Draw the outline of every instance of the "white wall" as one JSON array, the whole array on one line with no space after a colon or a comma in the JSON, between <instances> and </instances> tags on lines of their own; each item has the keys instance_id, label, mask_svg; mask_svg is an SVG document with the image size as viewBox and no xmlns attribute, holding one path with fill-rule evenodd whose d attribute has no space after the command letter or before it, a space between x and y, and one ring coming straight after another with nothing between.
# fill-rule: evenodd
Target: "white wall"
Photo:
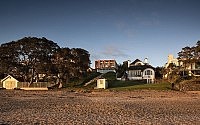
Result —
<instances>
[{"instance_id":1,"label":"white wall","mask_svg":"<svg viewBox=\"0 0 200 125\"><path fill-rule=\"evenodd\" d=\"M97 88L101 88L105 89L108 88L108 84L106 80L107 79L98 79L97 82Z\"/></svg>"},{"instance_id":2,"label":"white wall","mask_svg":"<svg viewBox=\"0 0 200 125\"><path fill-rule=\"evenodd\" d=\"M17 86L18 81L12 77L9 76L8 78L3 81L3 88L9 89L13 89L18 87ZM11 81L14 85L9 87L10 86L6 84L12 84L11 83ZM9 83L9 82L10 82L10 83Z\"/></svg>"}]
</instances>

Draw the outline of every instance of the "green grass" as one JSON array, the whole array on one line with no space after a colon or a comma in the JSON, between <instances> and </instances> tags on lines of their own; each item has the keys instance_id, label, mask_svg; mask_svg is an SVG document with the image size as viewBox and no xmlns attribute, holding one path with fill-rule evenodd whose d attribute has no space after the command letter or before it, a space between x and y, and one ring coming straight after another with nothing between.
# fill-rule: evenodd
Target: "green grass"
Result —
<instances>
[{"instance_id":1,"label":"green grass","mask_svg":"<svg viewBox=\"0 0 200 125\"><path fill-rule=\"evenodd\" d=\"M110 88L108 89L115 90L122 90L120 91L127 90L170 90L171 88L171 84L169 83L157 83L147 84L143 82L135 81L117 81L113 82L115 81L111 82L110 80L109 86Z\"/></svg>"}]
</instances>

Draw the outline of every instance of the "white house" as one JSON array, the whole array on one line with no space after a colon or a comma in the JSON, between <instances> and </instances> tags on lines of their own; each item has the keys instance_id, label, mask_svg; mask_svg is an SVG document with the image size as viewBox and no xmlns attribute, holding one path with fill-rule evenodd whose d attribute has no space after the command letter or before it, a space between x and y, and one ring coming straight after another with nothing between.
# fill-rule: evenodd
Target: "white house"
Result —
<instances>
[{"instance_id":1,"label":"white house","mask_svg":"<svg viewBox=\"0 0 200 125\"><path fill-rule=\"evenodd\" d=\"M150 64L149 66L148 62L146 58L144 62L143 62L138 59L137 59L133 62L132 62L128 68L127 73L127 78L130 80L146 80L148 84L149 83L153 83L155 79L155 73L154 69Z\"/></svg>"},{"instance_id":2,"label":"white house","mask_svg":"<svg viewBox=\"0 0 200 125\"><path fill-rule=\"evenodd\" d=\"M175 57L171 54L170 55L169 53L167 62L164 67L166 68L170 65L168 64L172 64L170 63L174 64L175 66L179 66L179 63L177 58L173 58Z\"/></svg>"},{"instance_id":3,"label":"white house","mask_svg":"<svg viewBox=\"0 0 200 125\"><path fill-rule=\"evenodd\" d=\"M19 81L15 79L15 78L10 75L8 75L8 76L1 80L2 85L3 83L3 88L10 89L18 88L17 87L17 85Z\"/></svg>"},{"instance_id":4,"label":"white house","mask_svg":"<svg viewBox=\"0 0 200 125\"><path fill-rule=\"evenodd\" d=\"M108 88L108 84L106 80L107 79L102 78L100 79L98 79L97 82L97 90L99 88L103 88L104 89Z\"/></svg>"}]
</instances>

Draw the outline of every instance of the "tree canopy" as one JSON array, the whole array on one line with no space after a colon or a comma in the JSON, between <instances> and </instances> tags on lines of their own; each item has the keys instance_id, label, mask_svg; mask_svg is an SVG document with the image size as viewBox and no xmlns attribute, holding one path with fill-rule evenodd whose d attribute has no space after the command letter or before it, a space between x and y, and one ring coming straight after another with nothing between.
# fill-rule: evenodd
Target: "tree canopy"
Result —
<instances>
[{"instance_id":1,"label":"tree canopy","mask_svg":"<svg viewBox=\"0 0 200 125\"><path fill-rule=\"evenodd\" d=\"M43 81L51 79L56 77L56 82L64 82L62 81L68 82L69 79L73 77L78 77L78 78L82 77L89 67L90 63L90 55L88 51L80 48L71 48L73 49L65 48L61 48L54 42L43 37L42 38L30 37L26 37L19 40L1 44L0 49L0 76L4 76L10 74L23 81L33 83L31 82ZM39 74L44 74L44 77L42 78L39 77Z\"/></svg>"}]
</instances>

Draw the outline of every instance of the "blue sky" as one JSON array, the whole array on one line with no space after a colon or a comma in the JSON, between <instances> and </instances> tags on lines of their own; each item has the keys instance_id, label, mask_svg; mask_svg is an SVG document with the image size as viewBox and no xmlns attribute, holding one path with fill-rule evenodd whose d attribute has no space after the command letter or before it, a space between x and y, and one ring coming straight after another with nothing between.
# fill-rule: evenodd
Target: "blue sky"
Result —
<instances>
[{"instance_id":1,"label":"blue sky","mask_svg":"<svg viewBox=\"0 0 200 125\"><path fill-rule=\"evenodd\" d=\"M174 54L176 57L181 48L188 46L194 46L198 40L200 40L200 0L0 0L0 44L14 40L17 40L27 36L44 37L58 43L59 46L73 48L82 48L88 50L91 55L91 60L94 64L94 60L103 59L116 59L119 64L126 60L130 60L134 61L137 58L142 60L147 57L153 66L163 66L167 59L167 54Z\"/></svg>"}]
</instances>

